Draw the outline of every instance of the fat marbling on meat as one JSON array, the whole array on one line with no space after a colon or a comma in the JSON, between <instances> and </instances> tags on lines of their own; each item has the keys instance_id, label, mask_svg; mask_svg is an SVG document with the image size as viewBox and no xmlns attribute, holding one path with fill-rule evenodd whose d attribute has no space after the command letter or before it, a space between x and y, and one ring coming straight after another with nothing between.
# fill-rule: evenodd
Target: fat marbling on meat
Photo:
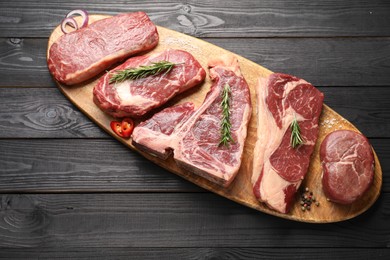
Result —
<instances>
[{"instance_id":1,"label":"fat marbling on meat","mask_svg":"<svg viewBox=\"0 0 390 260\"><path fill-rule=\"evenodd\" d=\"M206 72L195 58L189 53L182 50L168 49L162 52L133 57L130 58L125 62L102 76L93 90L94 102L105 112L115 117L141 117L154 108L161 106L176 95L196 86L203 82L206 76ZM122 82L110 83L110 78L114 75L116 71L143 66L147 66L160 61L168 61L177 64L168 72L162 72L162 73L132 80L126 80Z\"/></svg>"},{"instance_id":2,"label":"fat marbling on meat","mask_svg":"<svg viewBox=\"0 0 390 260\"><path fill-rule=\"evenodd\" d=\"M61 36L50 47L48 58L48 66L49 70L56 80L67 85L72 85L83 82L94 77L117 62L121 61L130 56L153 48L158 44L159 36L155 25L144 12L137 12L133 13L126 13L103 19L97 21L92 23L88 26Z\"/></svg>"},{"instance_id":3,"label":"fat marbling on meat","mask_svg":"<svg viewBox=\"0 0 390 260\"><path fill-rule=\"evenodd\" d=\"M338 130L327 135L323 141L320 148L320 154L321 164L323 168L322 184L325 195L332 201L342 204L349 204L359 199L369 188L373 182L374 174L374 158L371 146L366 137L359 133L349 130Z\"/></svg>"},{"instance_id":4,"label":"fat marbling on meat","mask_svg":"<svg viewBox=\"0 0 390 260\"><path fill-rule=\"evenodd\" d=\"M172 150L174 159L179 166L191 172L223 186L229 186L240 169L247 132L247 128L251 115L252 110L249 87L241 73L237 59L232 55L225 55L209 61L210 75L213 83L202 104L199 108L195 109L192 104L187 103L163 110L135 128L132 136L133 142L138 148L165 159ZM230 106L231 134L234 140L226 145L220 145L221 133L222 107L221 109L222 92L226 83L231 87Z\"/></svg>"},{"instance_id":5,"label":"fat marbling on meat","mask_svg":"<svg viewBox=\"0 0 390 260\"><path fill-rule=\"evenodd\" d=\"M309 83L302 79L289 75L278 73L273 73L268 77L259 79L256 88L257 112L257 139L254 151L252 181L254 193L258 200L265 203L271 208L282 213L288 212L294 200L294 196L307 172L310 163L310 159L318 136L318 122L322 110L323 94ZM295 118L298 122L304 143L295 148L290 145L291 131L290 125Z\"/></svg>"}]
</instances>

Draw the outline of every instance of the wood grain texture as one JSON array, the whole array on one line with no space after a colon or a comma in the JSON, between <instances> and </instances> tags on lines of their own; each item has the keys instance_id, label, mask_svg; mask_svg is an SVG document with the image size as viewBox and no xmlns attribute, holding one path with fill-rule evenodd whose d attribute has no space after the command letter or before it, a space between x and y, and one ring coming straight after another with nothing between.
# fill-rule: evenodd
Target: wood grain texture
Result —
<instances>
[{"instance_id":1,"label":"wood grain texture","mask_svg":"<svg viewBox=\"0 0 390 260\"><path fill-rule=\"evenodd\" d=\"M379 196L382 184L382 170L378 159L374 151L375 165L374 180L372 186L361 199L349 205L342 205L332 204L321 208L309 215L302 211L297 198L288 214L282 214L270 209L255 198L251 181L254 143L256 142L256 117L252 116L248 126L248 132L244 148L241 165L236 178L228 188L220 186L183 169L177 166L172 157L166 160L162 160L142 151L138 151L145 157L153 162L201 187L239 203L263 212L284 218L299 221L319 223L324 223L340 221L352 218L362 213L370 207ZM319 146L325 136L332 131L343 129L358 131L352 124L343 118L325 104L320 119L319 137L312 156L308 172L302 183L302 187L308 187L316 193L317 201L327 200L321 188L321 169L319 157ZM117 136L110 128L110 122L115 119L103 112L94 104L92 91L99 77L98 76L86 82L72 86L66 86L56 82L59 88L70 101L74 104L93 121L112 136L133 150L138 150L132 145L131 140L126 140ZM158 26L159 38L159 45L149 53L155 53L169 48L186 50L192 54L204 68L207 68L208 58L215 55L229 54L229 51L193 37ZM242 73L249 85L253 105L255 108L255 87L259 77L266 77L273 72L255 63L240 56L236 56ZM205 82L190 94L169 102L169 106L183 102L192 102L197 106L201 105L211 85L211 81L207 76ZM63 34L58 25L49 38L48 47L48 53L51 46ZM90 23L110 16L90 15L88 19Z\"/></svg>"},{"instance_id":2,"label":"wood grain texture","mask_svg":"<svg viewBox=\"0 0 390 260\"><path fill-rule=\"evenodd\" d=\"M108 2L101 0L94 0L87 3L74 0L59 4L57 1L0 1L1 18L0 23L0 37L48 37L51 30L71 9L86 9L91 13L109 14L113 15L119 12L146 11L154 22L158 25L199 37L264 37L307 36L311 37L336 36L390 36L390 18L388 14L390 10L389 2L378 0L364 0L351 2L345 1L323 0L320 4L309 0L299 1L288 0L242 1L229 0L225 1L199 1L193 0L182 3L175 1L157 1L144 1Z\"/></svg>"},{"instance_id":3,"label":"wood grain texture","mask_svg":"<svg viewBox=\"0 0 390 260\"><path fill-rule=\"evenodd\" d=\"M41 39L6 38L0 38L0 77L2 78L0 86L11 87L27 86L31 87L36 86L49 86L55 84L51 78L47 68L46 59L46 50L44 47L45 40Z\"/></svg>"},{"instance_id":4,"label":"wood grain texture","mask_svg":"<svg viewBox=\"0 0 390 260\"><path fill-rule=\"evenodd\" d=\"M63 96L58 89L50 88L0 88L0 138L94 138L98 137L103 138L108 138L107 134L99 128L67 100Z\"/></svg>"},{"instance_id":5,"label":"wood grain texture","mask_svg":"<svg viewBox=\"0 0 390 260\"><path fill-rule=\"evenodd\" d=\"M0 198L0 248L43 247L47 248L96 247L167 247L171 248L180 247L245 247L268 248L272 247L281 251L285 248L345 247L386 248L390 242L390 231L386 228L390 214L390 193L383 194L372 208L359 217L340 223L317 225L286 220L258 212L209 193L180 193L117 194L38 194L34 195L2 194Z\"/></svg>"},{"instance_id":6,"label":"wood grain texture","mask_svg":"<svg viewBox=\"0 0 390 260\"><path fill-rule=\"evenodd\" d=\"M0 88L0 138L109 138L108 135L92 122L63 96L58 89L50 88ZM325 96L325 102L341 115L357 127L363 133L368 137L383 138L390 138L390 122L389 118L390 110L390 88L384 87L319 87L319 90L323 92Z\"/></svg>"},{"instance_id":7,"label":"wood grain texture","mask_svg":"<svg viewBox=\"0 0 390 260\"><path fill-rule=\"evenodd\" d=\"M388 259L390 256L390 250L383 248L282 248L236 248L238 247L220 248L205 247L197 248L190 247L178 248L125 248L121 247L111 248L79 248L42 248L36 249L32 248L14 249L1 249L0 259L14 260L18 259L22 260L29 259L69 259L115 259L119 260L124 259L130 259L135 260L140 259L161 260L159 259L181 260L185 259L189 260L212 259L229 259L233 260L238 259L242 260L251 259L284 259L288 260L301 259L313 259L322 260L335 259L354 260L379 259Z\"/></svg>"},{"instance_id":8,"label":"wood grain texture","mask_svg":"<svg viewBox=\"0 0 390 260\"><path fill-rule=\"evenodd\" d=\"M47 192L51 193L72 192L157 192L206 192L205 190L194 185L152 163L147 159L128 149L112 138L108 139L82 140L76 139L72 140L66 139L34 139L0 140L0 193L37 193ZM383 181L382 192L390 193L390 175L386 174L390 171L390 139L369 139L380 159L383 172Z\"/></svg>"},{"instance_id":9,"label":"wood grain texture","mask_svg":"<svg viewBox=\"0 0 390 260\"><path fill-rule=\"evenodd\" d=\"M222 48L229 50L271 70L296 75L307 80L316 86L390 86L390 43L386 37L380 38L359 38L358 42L355 38L252 38L210 38L205 40ZM13 38L0 38L0 87L8 86L19 87L53 87L54 83L47 68L46 61L46 55L47 39Z\"/></svg>"},{"instance_id":10,"label":"wood grain texture","mask_svg":"<svg viewBox=\"0 0 390 260\"><path fill-rule=\"evenodd\" d=\"M159 1L155 0L119 1L92 0L44 1L9 0L0 2L0 89L0 138L0 259L242 259L390 259L389 205L390 181L390 156L388 102L390 82L390 13L388 1L378 0L337 1L333 0L315 1L308 0L216 1ZM68 11L80 7L99 13L115 14L124 11L146 10L159 25L197 36L273 70L297 75L310 81L324 91L327 104L358 127L369 138L382 164L383 174L382 194L377 202L365 213L351 220L333 224L317 225L288 221L257 212L212 194L150 163L114 140L96 126L58 93L46 67L46 53L47 39L52 30ZM47 194L27 195L39 192ZM62 192L79 194L57 194Z\"/></svg>"},{"instance_id":11,"label":"wood grain texture","mask_svg":"<svg viewBox=\"0 0 390 260\"><path fill-rule=\"evenodd\" d=\"M49 139L25 140L0 140L0 192L19 192L23 193L30 192L137 192L154 192L158 191L173 192L205 192L204 190L172 174L125 147L112 139L106 140L75 140L59 139L55 140Z\"/></svg>"}]
</instances>

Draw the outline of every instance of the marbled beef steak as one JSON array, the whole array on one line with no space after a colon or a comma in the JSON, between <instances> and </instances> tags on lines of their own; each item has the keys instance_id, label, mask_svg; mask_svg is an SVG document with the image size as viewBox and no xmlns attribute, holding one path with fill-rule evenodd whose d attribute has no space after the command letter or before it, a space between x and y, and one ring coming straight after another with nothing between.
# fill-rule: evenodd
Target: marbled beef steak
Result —
<instances>
[{"instance_id":1,"label":"marbled beef steak","mask_svg":"<svg viewBox=\"0 0 390 260\"><path fill-rule=\"evenodd\" d=\"M288 212L293 201L294 195L299 187L308 169L311 155L313 151L318 135L318 121L322 110L323 98L323 94L310 84L304 80L293 76L278 73L274 73L267 78L260 78L256 87L257 107L257 141L255 147L253 161L253 172L252 179L254 194L260 201L264 202L271 208L279 212L284 213ZM290 143L290 140L292 131L290 126L294 119L296 119L300 127L303 144L293 148Z\"/></svg>"},{"instance_id":2,"label":"marbled beef steak","mask_svg":"<svg viewBox=\"0 0 390 260\"><path fill-rule=\"evenodd\" d=\"M339 130L328 134L321 144L320 153L321 164L323 168L322 183L324 192L328 198L332 201L343 204L348 204L352 203L361 197L366 192L373 182L374 172L374 158L371 146L366 137L361 134L354 131L346 130Z\"/></svg>"},{"instance_id":3,"label":"marbled beef steak","mask_svg":"<svg viewBox=\"0 0 390 260\"><path fill-rule=\"evenodd\" d=\"M162 159L167 159L174 149L174 143L176 138L179 138L178 134L181 129L188 119L193 113L195 108L193 103L187 102L182 104L167 108L155 114L149 119L139 124L134 130L132 136L133 144L141 150L148 152Z\"/></svg>"},{"instance_id":4,"label":"marbled beef steak","mask_svg":"<svg viewBox=\"0 0 390 260\"><path fill-rule=\"evenodd\" d=\"M150 20L146 13L142 12L121 14L108 18L97 21L85 27L73 32L63 35L50 47L48 61L48 68L56 80L67 85L71 85L83 82L95 76L117 62L121 61L130 56L140 52L152 49L158 44L159 38L156 26Z\"/></svg>"},{"instance_id":5,"label":"marbled beef steak","mask_svg":"<svg viewBox=\"0 0 390 260\"><path fill-rule=\"evenodd\" d=\"M213 83L202 105L195 110L191 104L187 103L163 110L135 128L132 136L133 142L136 146L162 158L166 158L169 152L173 150L176 163L189 171L221 185L227 186L232 182L240 167L243 153L244 144L247 134L247 127L252 111L249 88L239 69L238 62L234 56L226 55L209 62L210 74ZM222 98L222 92L227 83L231 88L230 104L230 111L231 133L233 141L225 145L220 145L222 112L221 104Z\"/></svg>"},{"instance_id":6,"label":"marbled beef steak","mask_svg":"<svg viewBox=\"0 0 390 260\"><path fill-rule=\"evenodd\" d=\"M102 77L94 88L93 93L95 103L105 112L115 117L138 117L142 116L152 109L160 106L176 95L200 84L205 79L206 73L197 60L189 53L185 51L172 49L168 49L163 52L129 58L127 61L107 73ZM126 80L122 82L110 83L110 78L118 71L130 68L137 68L141 66L146 66L161 61L168 61L177 64L170 71L133 80Z\"/></svg>"}]
</instances>

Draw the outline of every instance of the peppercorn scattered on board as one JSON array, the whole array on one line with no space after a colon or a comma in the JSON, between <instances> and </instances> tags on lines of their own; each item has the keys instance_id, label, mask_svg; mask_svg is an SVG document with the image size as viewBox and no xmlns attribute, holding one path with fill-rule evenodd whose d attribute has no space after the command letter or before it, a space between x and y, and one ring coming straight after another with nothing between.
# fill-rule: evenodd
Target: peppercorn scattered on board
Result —
<instances>
[{"instance_id":1,"label":"peppercorn scattered on board","mask_svg":"<svg viewBox=\"0 0 390 260\"><path fill-rule=\"evenodd\" d=\"M129 148L140 153L150 161L199 186L233 201L262 212L279 217L297 221L315 223L325 223L336 222L350 219L364 212L373 205L379 196L382 184L382 172L379 160L374 150L375 164L375 174L373 184L365 195L355 203L348 205L338 205L327 200L322 190L321 179L321 168L319 154L319 148L322 141L327 134L335 130L344 129L359 131L358 129L328 106L324 105L319 124L320 128L319 135L308 172L301 186L302 190L297 192L295 203L288 215L275 212L262 203L256 200L252 190L251 178L253 157L253 150L256 138L256 110L254 109L248 129L248 134L244 149L243 161L239 172L236 178L228 188L224 188L179 168L171 157L164 161L136 149L131 143L131 139L127 140L119 137L110 129L110 122L115 119L104 113L94 104L92 90L101 74L93 79L81 84L73 86L66 86L56 81L58 87L68 99L95 123ZM181 49L189 52L198 60L208 73L207 64L209 58L231 52L202 40L162 27L158 27L160 41L157 47L149 53L159 52L169 48ZM251 89L252 104L255 109L256 103L254 87L259 77L265 77L273 72L243 57L236 55L238 59L241 70ZM199 106L203 101L212 83L207 74L206 80L200 87L177 96L169 105L190 101ZM310 210L302 210L302 201L301 197L306 187L314 194L319 206L311 206ZM52 33L49 39L48 48L63 34L59 26ZM110 16L100 15L90 15L89 23Z\"/></svg>"}]
</instances>

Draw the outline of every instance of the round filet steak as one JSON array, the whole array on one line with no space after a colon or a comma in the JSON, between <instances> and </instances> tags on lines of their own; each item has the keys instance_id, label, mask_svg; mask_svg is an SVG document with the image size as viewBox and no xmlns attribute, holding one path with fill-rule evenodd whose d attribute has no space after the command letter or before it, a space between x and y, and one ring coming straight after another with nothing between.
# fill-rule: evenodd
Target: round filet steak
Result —
<instances>
[{"instance_id":1,"label":"round filet steak","mask_svg":"<svg viewBox=\"0 0 390 260\"><path fill-rule=\"evenodd\" d=\"M352 203L362 196L368 189L372 183L374 174L374 158L371 146L365 136L356 132L348 130L339 130L328 134L322 143L320 149L320 157L323 170L322 183L325 194L331 201L343 204L348 204Z\"/></svg>"}]
</instances>

